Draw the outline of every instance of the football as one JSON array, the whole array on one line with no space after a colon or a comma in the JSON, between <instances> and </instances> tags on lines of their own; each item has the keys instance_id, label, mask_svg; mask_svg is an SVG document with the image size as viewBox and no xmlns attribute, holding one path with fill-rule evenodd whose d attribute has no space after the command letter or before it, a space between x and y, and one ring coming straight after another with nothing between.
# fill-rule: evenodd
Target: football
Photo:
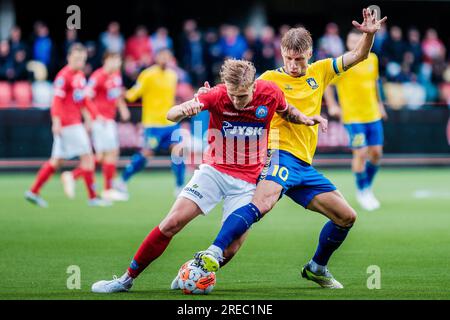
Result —
<instances>
[{"instance_id":1,"label":"football","mask_svg":"<svg viewBox=\"0 0 450 320\"><path fill-rule=\"evenodd\" d=\"M181 266L178 273L179 277L178 284L180 288L184 294L209 294L213 290L216 283L216 276L214 272L207 272L205 271L195 263L195 260L189 260Z\"/></svg>"}]
</instances>

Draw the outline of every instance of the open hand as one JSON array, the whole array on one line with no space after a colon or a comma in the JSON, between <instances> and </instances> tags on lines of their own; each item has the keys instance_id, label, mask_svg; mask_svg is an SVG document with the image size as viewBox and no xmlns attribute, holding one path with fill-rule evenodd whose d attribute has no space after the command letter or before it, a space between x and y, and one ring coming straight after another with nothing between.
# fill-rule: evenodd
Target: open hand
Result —
<instances>
[{"instance_id":1,"label":"open hand","mask_svg":"<svg viewBox=\"0 0 450 320\"><path fill-rule=\"evenodd\" d=\"M381 24L385 22L387 19L387 17L382 18L381 20L377 20L377 11L375 10L373 11L368 8L364 8L362 13L363 15L363 20L362 24L361 24L354 20L352 22L353 26L362 32L372 34L376 33L381 27Z\"/></svg>"}]
</instances>

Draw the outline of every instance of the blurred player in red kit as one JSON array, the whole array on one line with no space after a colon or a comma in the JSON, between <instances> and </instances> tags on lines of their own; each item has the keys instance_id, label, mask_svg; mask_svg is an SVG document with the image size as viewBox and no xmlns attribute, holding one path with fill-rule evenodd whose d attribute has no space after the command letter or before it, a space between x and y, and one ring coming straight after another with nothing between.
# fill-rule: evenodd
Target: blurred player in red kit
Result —
<instances>
[{"instance_id":1,"label":"blurred player in red kit","mask_svg":"<svg viewBox=\"0 0 450 320\"><path fill-rule=\"evenodd\" d=\"M116 174L116 168L119 155L119 140L116 119L117 111L119 111L120 116L123 121L128 121L130 117L130 113L124 99L124 91L121 73L120 72L122 61L120 54L107 52L104 56L103 65L92 74L87 84L86 91L86 102L94 120L92 128L92 138L96 156L97 163L102 164L102 169L104 180L104 188L102 194L102 198L109 201L124 201L128 200L128 195L120 192L112 188L112 182ZM61 177L66 195L70 198L75 198L75 179L82 177L82 168L76 168L75 170L63 172Z\"/></svg>"},{"instance_id":2,"label":"blurred player in red kit","mask_svg":"<svg viewBox=\"0 0 450 320\"><path fill-rule=\"evenodd\" d=\"M51 108L52 127L53 139L52 153L50 158L40 169L32 186L25 194L26 200L41 207L48 207L47 203L40 195L40 191L42 187L49 179L61 166L66 159L70 159L76 157L80 158L79 170L87 188L89 201L87 202L91 206L108 206L110 203L97 197L95 189L94 172L95 162L86 128L82 122L83 116L88 127L91 122L91 118L85 102L85 92L86 80L82 71L85 65L87 56L87 50L82 44L76 43L69 48L67 59L68 63L57 75L54 82L54 97Z\"/></svg>"}]
</instances>

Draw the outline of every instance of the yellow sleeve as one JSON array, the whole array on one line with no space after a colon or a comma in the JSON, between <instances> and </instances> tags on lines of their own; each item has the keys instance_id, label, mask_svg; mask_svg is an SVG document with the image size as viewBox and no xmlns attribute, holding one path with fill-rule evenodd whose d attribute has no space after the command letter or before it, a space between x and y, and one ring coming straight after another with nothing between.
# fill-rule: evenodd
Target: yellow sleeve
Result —
<instances>
[{"instance_id":1,"label":"yellow sleeve","mask_svg":"<svg viewBox=\"0 0 450 320\"><path fill-rule=\"evenodd\" d=\"M316 63L318 66L325 86L326 86L331 82L336 79L338 75L342 74L344 72L342 55L336 58L329 58L317 61Z\"/></svg>"},{"instance_id":2,"label":"yellow sleeve","mask_svg":"<svg viewBox=\"0 0 450 320\"><path fill-rule=\"evenodd\" d=\"M374 53L369 54L373 57L374 65L374 71L373 69L374 75L374 79L378 80L379 76L379 61L377 55Z\"/></svg>"},{"instance_id":3,"label":"yellow sleeve","mask_svg":"<svg viewBox=\"0 0 450 320\"><path fill-rule=\"evenodd\" d=\"M134 86L128 90L127 91L125 95L126 100L130 102L133 102L137 100L142 97L143 92L145 83L148 78L148 74L144 70L138 77L138 78Z\"/></svg>"}]
</instances>

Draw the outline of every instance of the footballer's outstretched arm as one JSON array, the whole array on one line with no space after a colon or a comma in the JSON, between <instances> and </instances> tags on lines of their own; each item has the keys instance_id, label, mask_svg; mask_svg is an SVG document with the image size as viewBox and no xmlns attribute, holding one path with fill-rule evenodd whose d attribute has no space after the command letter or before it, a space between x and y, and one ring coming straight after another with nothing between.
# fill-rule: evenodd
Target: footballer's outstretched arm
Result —
<instances>
[{"instance_id":1,"label":"footballer's outstretched arm","mask_svg":"<svg viewBox=\"0 0 450 320\"><path fill-rule=\"evenodd\" d=\"M360 31L364 33L361 39L353 50L345 53L342 57L342 63L344 71L359 63L367 58L369 54L373 44L375 34L380 28L382 23L386 22L387 16L378 21L377 11L372 11L366 7L363 11L363 20L362 25L356 21L352 21L353 26Z\"/></svg>"},{"instance_id":2,"label":"footballer's outstretched arm","mask_svg":"<svg viewBox=\"0 0 450 320\"><path fill-rule=\"evenodd\" d=\"M288 104L288 108L284 111L278 113L282 118L291 123L300 124L308 126L313 126L320 123L323 132L326 132L328 123L327 119L324 118L319 115L315 115L311 117L305 115L292 105Z\"/></svg>"},{"instance_id":3,"label":"footballer's outstretched arm","mask_svg":"<svg viewBox=\"0 0 450 320\"><path fill-rule=\"evenodd\" d=\"M188 117L191 117L196 115L201 112L204 105L203 104L199 102L197 98L193 98L195 99L190 100L179 105L177 105L173 107L169 110L167 114L167 118L169 121L178 122Z\"/></svg>"}]
</instances>

